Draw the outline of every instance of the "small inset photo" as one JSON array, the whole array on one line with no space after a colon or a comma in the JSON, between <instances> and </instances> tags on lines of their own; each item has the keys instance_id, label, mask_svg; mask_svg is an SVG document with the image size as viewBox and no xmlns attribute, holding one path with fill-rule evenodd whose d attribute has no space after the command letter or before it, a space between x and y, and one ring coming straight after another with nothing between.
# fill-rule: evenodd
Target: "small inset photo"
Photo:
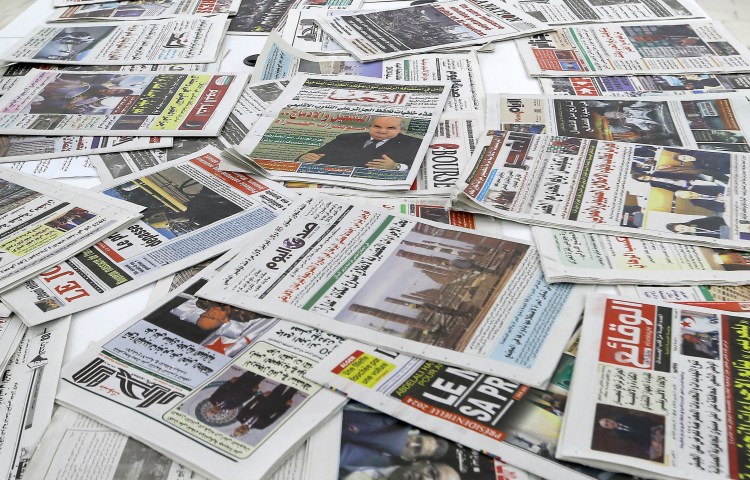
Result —
<instances>
[{"instance_id":1,"label":"small inset photo","mask_svg":"<svg viewBox=\"0 0 750 480\"><path fill-rule=\"evenodd\" d=\"M665 420L664 416L621 407L601 404L597 404L591 448L594 450L663 463L664 456Z\"/></svg>"},{"instance_id":2,"label":"small inset photo","mask_svg":"<svg viewBox=\"0 0 750 480\"><path fill-rule=\"evenodd\" d=\"M686 310L680 311L680 350L681 354L694 357L716 360L720 359L720 336L719 332L720 320L718 315L697 312Z\"/></svg>"}]
</instances>

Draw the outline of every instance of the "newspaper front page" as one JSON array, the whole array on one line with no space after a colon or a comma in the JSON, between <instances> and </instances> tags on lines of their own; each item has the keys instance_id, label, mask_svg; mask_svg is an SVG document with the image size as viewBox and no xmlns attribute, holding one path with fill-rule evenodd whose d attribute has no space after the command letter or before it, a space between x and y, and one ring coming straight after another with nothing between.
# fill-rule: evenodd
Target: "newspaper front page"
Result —
<instances>
[{"instance_id":1,"label":"newspaper front page","mask_svg":"<svg viewBox=\"0 0 750 480\"><path fill-rule=\"evenodd\" d=\"M52 22L89 21L94 20L112 21L119 20L129 21L145 19L159 19L177 17L184 15L197 15L232 14L236 13L241 0L129 0L127 1L109 1L105 3L73 6L65 8L56 8L53 14L47 21Z\"/></svg>"},{"instance_id":2,"label":"newspaper front page","mask_svg":"<svg viewBox=\"0 0 750 480\"><path fill-rule=\"evenodd\" d=\"M0 457L0 476L5 479L18 480L22 479L37 480L33 477L25 475L26 467L52 417L55 392L59 378L70 321L69 317L51 322L42 326L32 327L27 330L9 363L4 367L0 382Z\"/></svg>"},{"instance_id":3,"label":"newspaper front page","mask_svg":"<svg viewBox=\"0 0 750 480\"><path fill-rule=\"evenodd\" d=\"M684 18L706 17L705 13L693 0L646 0L624 1L598 0L509 0L508 3L543 22L553 25L560 24L603 22L641 21L668 20Z\"/></svg>"},{"instance_id":4,"label":"newspaper front page","mask_svg":"<svg viewBox=\"0 0 750 480\"><path fill-rule=\"evenodd\" d=\"M283 90L288 82L284 81L268 81L246 85L237 102L232 109L227 120L219 132L219 137L194 137L176 138L171 148L139 151L132 151L91 156L91 160L98 171L101 179L105 182L149 168L184 156L198 151L210 145L222 150L233 145L239 144L246 136L260 115Z\"/></svg>"},{"instance_id":5,"label":"newspaper front page","mask_svg":"<svg viewBox=\"0 0 750 480\"><path fill-rule=\"evenodd\" d=\"M490 0L451 0L437 3L337 16L320 15L314 19L324 31L338 44L360 60L366 62L444 49L485 44L535 34L550 29L547 25L513 7Z\"/></svg>"},{"instance_id":6,"label":"newspaper front page","mask_svg":"<svg viewBox=\"0 0 750 480\"><path fill-rule=\"evenodd\" d=\"M632 477L614 474L554 459L576 355L575 336L566 349L547 389L539 390L498 377L393 353L348 340L325 360L308 373L308 377L322 384L341 391L353 399L417 427L475 450L486 452L501 461L546 479L565 480L626 480Z\"/></svg>"},{"instance_id":7,"label":"newspaper front page","mask_svg":"<svg viewBox=\"0 0 750 480\"><path fill-rule=\"evenodd\" d=\"M135 22L104 22L41 26L8 50L0 54L0 59L10 62L92 65L126 65L192 63L209 63L217 61L227 24L226 15L210 16L183 16L172 19Z\"/></svg>"},{"instance_id":8,"label":"newspaper front page","mask_svg":"<svg viewBox=\"0 0 750 480\"><path fill-rule=\"evenodd\" d=\"M537 225L563 227L580 231L680 242L693 245L750 250L750 206L747 202L750 190L746 176L750 171L749 154L686 149L513 132L496 132L482 138L470 168L466 168L455 188L455 204L510 220Z\"/></svg>"},{"instance_id":9,"label":"newspaper front page","mask_svg":"<svg viewBox=\"0 0 750 480\"><path fill-rule=\"evenodd\" d=\"M297 74L284 91L263 114L244 141L236 148L241 160L263 170L264 175L277 180L310 181L369 189L407 190L414 181L429 146L450 91L449 81L399 82L357 76L342 78Z\"/></svg>"},{"instance_id":10,"label":"newspaper front page","mask_svg":"<svg viewBox=\"0 0 750 480\"><path fill-rule=\"evenodd\" d=\"M66 186L60 183L7 169L0 169L0 291L6 290L22 281L43 271L58 263L67 259L115 231L131 224L140 217L141 206L113 199L103 194ZM60 288L66 283L62 281Z\"/></svg>"},{"instance_id":11,"label":"newspaper front page","mask_svg":"<svg viewBox=\"0 0 750 480\"><path fill-rule=\"evenodd\" d=\"M587 303L577 365L573 375L572 386L562 430L558 457L653 478L737 479L747 476L750 471L747 448L743 440L745 420L745 374L750 316L691 306L594 295Z\"/></svg>"},{"instance_id":12,"label":"newspaper front page","mask_svg":"<svg viewBox=\"0 0 750 480\"><path fill-rule=\"evenodd\" d=\"M72 157L34 161L29 161L9 163L0 163L0 168L5 168L48 179L54 179L80 177L98 177L97 171L89 161L89 157L83 156L81 157Z\"/></svg>"},{"instance_id":13,"label":"newspaper front page","mask_svg":"<svg viewBox=\"0 0 750 480\"><path fill-rule=\"evenodd\" d=\"M533 235L541 255L541 264L548 282L564 282L606 284L703 285L740 285L748 283L750 267L750 254L745 252L646 240L624 236L613 236L535 227Z\"/></svg>"},{"instance_id":14,"label":"newspaper front page","mask_svg":"<svg viewBox=\"0 0 750 480\"><path fill-rule=\"evenodd\" d=\"M135 439L119 433L92 419L64 407L58 407L35 453L25 470L25 478L36 480L117 480L124 478L132 478L154 480L201 480L205 478L163 455ZM268 480L318 480L304 473L310 458L306 443L277 470Z\"/></svg>"},{"instance_id":15,"label":"newspaper front page","mask_svg":"<svg viewBox=\"0 0 750 480\"><path fill-rule=\"evenodd\" d=\"M362 0L242 0L236 15L231 18L231 22L227 34L232 35L267 35L274 31L278 31L283 29L289 12L293 9L313 9L317 10L359 8L362 4Z\"/></svg>"},{"instance_id":16,"label":"newspaper front page","mask_svg":"<svg viewBox=\"0 0 750 480\"><path fill-rule=\"evenodd\" d=\"M129 74L115 73L80 73L33 70L0 99L0 126L4 133L32 135L56 134L123 135L148 136L152 135L205 136L216 136L241 94L248 79L248 74L158 73Z\"/></svg>"},{"instance_id":17,"label":"newspaper front page","mask_svg":"<svg viewBox=\"0 0 750 480\"><path fill-rule=\"evenodd\" d=\"M350 401L344 408L338 423L339 429L337 442L340 446L338 458L330 462L334 468L338 463L338 471L331 469L321 473L321 478L344 480L370 479L385 475L389 478L423 478L432 472L438 472L440 479L463 480L542 480L536 476L453 441L437 436L359 403Z\"/></svg>"},{"instance_id":18,"label":"newspaper front page","mask_svg":"<svg viewBox=\"0 0 750 480\"><path fill-rule=\"evenodd\" d=\"M92 347L64 367L57 400L62 404L88 414L133 437L206 477L220 479L263 479L303 442L305 438L343 406L345 397L324 389L304 378L305 373L337 346L342 339L330 334L195 297L194 293L212 275L210 271L183 286L128 324Z\"/></svg>"},{"instance_id":19,"label":"newspaper front page","mask_svg":"<svg viewBox=\"0 0 750 480\"><path fill-rule=\"evenodd\" d=\"M750 74L740 73L736 74L685 74L663 75L618 76L539 78L544 95L564 95L585 97L590 96L633 97L661 95L678 95L712 93L737 92L745 94L750 90Z\"/></svg>"},{"instance_id":20,"label":"newspaper front page","mask_svg":"<svg viewBox=\"0 0 750 480\"><path fill-rule=\"evenodd\" d=\"M60 136L24 136L0 135L0 163L78 156L108 152L134 151L157 148L164 148L173 146L173 139L169 137L86 137L70 135Z\"/></svg>"},{"instance_id":21,"label":"newspaper front page","mask_svg":"<svg viewBox=\"0 0 750 480\"><path fill-rule=\"evenodd\" d=\"M577 26L561 28L551 32L515 41L530 76L558 76L569 77L584 72L588 75L600 75L712 73L750 72L750 51L720 24L702 19L701 21L652 23L646 22L631 22L620 24Z\"/></svg>"},{"instance_id":22,"label":"newspaper front page","mask_svg":"<svg viewBox=\"0 0 750 480\"><path fill-rule=\"evenodd\" d=\"M566 339L573 332L587 288L565 284L549 285L544 281L535 247L522 242L371 208L366 208L332 198L318 197L299 201L263 233L254 237L225 269L200 292L200 296L331 331L339 335L457 365L468 366L540 386L549 381Z\"/></svg>"},{"instance_id":23,"label":"newspaper front page","mask_svg":"<svg viewBox=\"0 0 750 480\"><path fill-rule=\"evenodd\" d=\"M668 96L627 100L615 97L586 98L563 96L488 94L487 123L488 128L601 140L692 148L730 152L750 152L750 97L736 94L732 95Z\"/></svg>"},{"instance_id":24,"label":"newspaper front page","mask_svg":"<svg viewBox=\"0 0 750 480\"><path fill-rule=\"evenodd\" d=\"M218 150L208 147L182 159L122 178L116 182L99 187L106 196L128 200L145 207L142 220L118 231L63 263L45 270L38 276L3 294L3 301L29 324L40 323L98 305L194 264L222 253L241 240L245 234L266 224L292 203L295 194L272 182L247 175L218 171Z\"/></svg>"}]
</instances>

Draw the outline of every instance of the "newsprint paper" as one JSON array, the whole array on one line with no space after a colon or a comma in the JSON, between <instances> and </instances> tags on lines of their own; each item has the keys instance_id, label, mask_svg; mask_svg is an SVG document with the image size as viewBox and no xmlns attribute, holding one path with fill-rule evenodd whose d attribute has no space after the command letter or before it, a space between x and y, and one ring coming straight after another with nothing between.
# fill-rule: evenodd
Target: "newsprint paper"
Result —
<instances>
[{"instance_id":1,"label":"newsprint paper","mask_svg":"<svg viewBox=\"0 0 750 480\"><path fill-rule=\"evenodd\" d=\"M127 1L110 1L98 4L73 6L65 8L56 8L47 22L54 22L104 20L123 20L128 21L144 19L159 19L177 17L181 15L196 15L231 14L236 13L241 0L153 0L149 1L139 0L129 0Z\"/></svg>"},{"instance_id":2,"label":"newsprint paper","mask_svg":"<svg viewBox=\"0 0 750 480\"><path fill-rule=\"evenodd\" d=\"M322 13L314 19L326 33L339 45L362 61L370 61L412 54L472 45L483 45L494 41L505 40L538 33L550 29L547 25L509 5L497 3L491 0L451 0L437 3L337 16L326 16Z\"/></svg>"},{"instance_id":3,"label":"newsprint paper","mask_svg":"<svg viewBox=\"0 0 750 480\"><path fill-rule=\"evenodd\" d=\"M308 373L308 377L322 384L341 391L352 398L426 431L473 449L486 452L503 461L546 479L563 480L627 480L629 476L614 474L555 459L559 433L566 405L570 380L575 361L575 341L568 346L547 389L539 390L502 378L381 350L348 339L332 354ZM356 429L348 428L341 438L357 440ZM433 461L432 466L437 467L442 464ZM342 444L342 463L345 452Z\"/></svg>"},{"instance_id":4,"label":"newsprint paper","mask_svg":"<svg viewBox=\"0 0 750 480\"><path fill-rule=\"evenodd\" d=\"M456 202L473 210L494 215L503 219L545 226L553 225L576 230L612 234L714 247L750 250L750 178L750 158L749 154L686 149L513 132L496 132L496 135L482 137L471 166L456 185Z\"/></svg>"},{"instance_id":5,"label":"newsprint paper","mask_svg":"<svg viewBox=\"0 0 750 480\"><path fill-rule=\"evenodd\" d=\"M622 236L616 236L534 227L533 234L540 252L542 267L548 282L563 282L609 284L698 285L740 285L748 283L750 267L750 253L746 252L693 246L682 243L668 243Z\"/></svg>"},{"instance_id":6,"label":"newsprint paper","mask_svg":"<svg viewBox=\"0 0 750 480\"><path fill-rule=\"evenodd\" d=\"M168 64L183 63L209 63L217 60L224 34L228 25L226 15L210 16L183 16L172 19L136 22L88 23L61 25L47 25L37 28L7 51L0 54L0 58L9 62L24 62L57 64L106 65Z\"/></svg>"},{"instance_id":7,"label":"newsprint paper","mask_svg":"<svg viewBox=\"0 0 750 480\"><path fill-rule=\"evenodd\" d=\"M22 338L27 329L24 323L16 316L9 312L2 311L0 314L0 370L4 370L12 355L15 353ZM0 305L5 310L4 305Z\"/></svg>"},{"instance_id":8,"label":"newsprint paper","mask_svg":"<svg viewBox=\"0 0 750 480\"><path fill-rule=\"evenodd\" d=\"M688 74L621 76L539 78L544 94L549 95L632 97L648 96L665 94L670 95L700 94L707 93L739 92L746 94L750 87L750 74L744 73L736 74Z\"/></svg>"},{"instance_id":9,"label":"newsprint paper","mask_svg":"<svg viewBox=\"0 0 750 480\"><path fill-rule=\"evenodd\" d=\"M86 137L70 135L60 136L24 136L0 135L0 163L45 159L51 159L109 152L132 151L159 148L167 148L173 146L173 139L169 137L99 137Z\"/></svg>"},{"instance_id":10,"label":"newsprint paper","mask_svg":"<svg viewBox=\"0 0 750 480\"><path fill-rule=\"evenodd\" d=\"M576 26L561 28L554 31L515 41L529 73L533 76L573 76L583 71L590 75L603 75L750 72L750 51L720 24L708 21L658 23L634 22L619 24Z\"/></svg>"},{"instance_id":11,"label":"newsprint paper","mask_svg":"<svg viewBox=\"0 0 750 480\"><path fill-rule=\"evenodd\" d=\"M461 365L539 385L548 383L567 338L573 332L587 288L565 284L551 286L544 281L535 247L525 243L377 209L365 208L331 198L313 198L300 201L286 210L285 215L245 245L242 251L200 292L200 296L327 330L337 334L445 362Z\"/></svg>"},{"instance_id":12,"label":"newsprint paper","mask_svg":"<svg viewBox=\"0 0 750 480\"><path fill-rule=\"evenodd\" d=\"M145 207L142 220L118 231L63 263L47 269L38 276L3 294L4 302L29 324L37 324L100 304L194 264L222 253L230 248L245 234L268 223L289 205L295 195L274 182L247 175L218 171L219 151L212 146L203 150L166 164L119 179L115 182L97 187L108 197L128 200Z\"/></svg>"},{"instance_id":13,"label":"newsprint paper","mask_svg":"<svg viewBox=\"0 0 750 480\"><path fill-rule=\"evenodd\" d=\"M508 0L508 3L543 22L553 25L560 24L599 22L637 21L656 20L667 20L684 18L705 17L705 12L692 0L643 0L627 1L595 0Z\"/></svg>"},{"instance_id":14,"label":"newsprint paper","mask_svg":"<svg viewBox=\"0 0 750 480\"><path fill-rule=\"evenodd\" d=\"M36 480L117 480L125 478L156 480L201 480L205 478L163 455L135 439L114 431L97 421L64 407L58 407L32 459L26 467L25 478ZM309 470L312 455L308 442L301 446L268 480L320 480ZM315 431L313 439L320 433Z\"/></svg>"},{"instance_id":15,"label":"newsprint paper","mask_svg":"<svg viewBox=\"0 0 750 480\"><path fill-rule=\"evenodd\" d=\"M301 444L305 438L343 406L346 398L305 379L304 374L340 344L340 338L315 329L261 316L252 312L197 298L193 295L213 272L186 284L123 328L119 329L72 361L64 368L57 399L65 405L90 415L135 438L206 477L220 479L263 479Z\"/></svg>"},{"instance_id":16,"label":"newsprint paper","mask_svg":"<svg viewBox=\"0 0 750 480\"><path fill-rule=\"evenodd\" d=\"M685 478L715 479L746 478L750 472L747 446L744 437L747 402L746 377L750 316L697 307L594 295L587 302L578 359L562 429L558 457L652 478L668 479Z\"/></svg>"},{"instance_id":17,"label":"newsprint paper","mask_svg":"<svg viewBox=\"0 0 750 480\"><path fill-rule=\"evenodd\" d=\"M0 477L7 480L36 479L24 475L28 462L42 437L53 413L54 397L59 378L68 331L70 316L41 326L32 327L27 330L8 365L3 368L0 380L0 457Z\"/></svg>"},{"instance_id":18,"label":"newsprint paper","mask_svg":"<svg viewBox=\"0 0 750 480\"><path fill-rule=\"evenodd\" d=\"M750 98L743 95L662 96L657 98L627 99L612 97L583 98L579 97L493 94L488 94L487 128L529 132L591 139L736 152L750 152L750 146L747 138L750 134Z\"/></svg>"},{"instance_id":19,"label":"newsprint paper","mask_svg":"<svg viewBox=\"0 0 750 480\"><path fill-rule=\"evenodd\" d=\"M140 217L141 206L113 199L103 194L66 186L60 183L7 169L0 169L0 292L74 255L120 228L130 225ZM59 288L65 290L66 281L62 281Z\"/></svg>"},{"instance_id":20,"label":"newsprint paper","mask_svg":"<svg viewBox=\"0 0 750 480\"><path fill-rule=\"evenodd\" d=\"M236 149L240 160L262 170L263 174L275 180L311 181L370 189L406 190L413 182L430 144L450 90L449 81L399 82L357 76L342 78L297 74L282 93L263 114L244 141Z\"/></svg>"},{"instance_id":21,"label":"newsprint paper","mask_svg":"<svg viewBox=\"0 0 750 480\"><path fill-rule=\"evenodd\" d=\"M214 73L144 73L140 74L60 72L40 70L33 70L0 99L0 126L4 133L32 135L56 134L123 135L148 136L152 135L209 136L217 135L243 90L248 78L248 74Z\"/></svg>"}]
</instances>

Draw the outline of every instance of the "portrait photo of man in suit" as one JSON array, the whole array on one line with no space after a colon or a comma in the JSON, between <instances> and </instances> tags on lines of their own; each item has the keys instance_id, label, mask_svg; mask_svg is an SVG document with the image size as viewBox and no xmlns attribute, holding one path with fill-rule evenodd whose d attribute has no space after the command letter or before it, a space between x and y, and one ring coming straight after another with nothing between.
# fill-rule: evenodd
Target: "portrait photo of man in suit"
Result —
<instances>
[{"instance_id":1,"label":"portrait photo of man in suit","mask_svg":"<svg viewBox=\"0 0 750 480\"><path fill-rule=\"evenodd\" d=\"M422 139L402 133L406 126L406 121L400 117L390 116L374 117L367 132L344 134L338 136L319 148L301 155L297 158L298 162L342 166L363 167L376 169L408 171L417 156Z\"/></svg>"}]
</instances>

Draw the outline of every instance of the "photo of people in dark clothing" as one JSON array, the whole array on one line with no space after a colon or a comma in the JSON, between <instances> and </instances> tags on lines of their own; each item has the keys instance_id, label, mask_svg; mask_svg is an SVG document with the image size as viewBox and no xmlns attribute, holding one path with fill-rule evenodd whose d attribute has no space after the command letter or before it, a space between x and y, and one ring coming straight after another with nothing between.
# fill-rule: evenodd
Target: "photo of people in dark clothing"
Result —
<instances>
[{"instance_id":1,"label":"photo of people in dark clothing","mask_svg":"<svg viewBox=\"0 0 750 480\"><path fill-rule=\"evenodd\" d=\"M595 450L664 463L665 416L609 405L597 404L591 449Z\"/></svg>"},{"instance_id":2,"label":"photo of people in dark clothing","mask_svg":"<svg viewBox=\"0 0 750 480\"><path fill-rule=\"evenodd\" d=\"M720 320L717 315L709 314L702 312L696 312L688 310L682 310L680 313L680 353L688 356L700 358L718 360L720 355L720 336L719 332Z\"/></svg>"}]
</instances>

